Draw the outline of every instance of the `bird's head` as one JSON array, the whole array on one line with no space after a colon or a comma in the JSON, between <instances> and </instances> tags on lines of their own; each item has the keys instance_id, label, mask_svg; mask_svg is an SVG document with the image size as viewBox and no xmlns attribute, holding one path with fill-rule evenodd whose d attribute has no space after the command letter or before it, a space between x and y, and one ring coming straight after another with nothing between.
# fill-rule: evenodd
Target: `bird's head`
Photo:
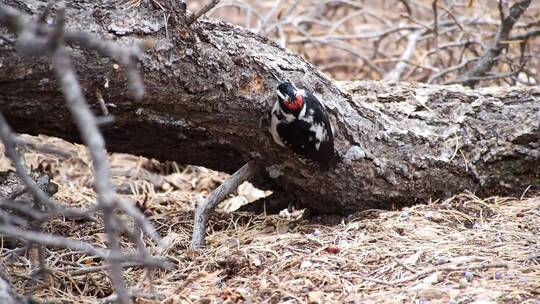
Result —
<instances>
[{"instance_id":1,"label":"bird's head","mask_svg":"<svg viewBox=\"0 0 540 304\"><path fill-rule=\"evenodd\" d=\"M281 83L278 87L276 92L278 96L278 100L282 108L286 109L290 112L295 113L299 113L304 105L302 91L297 88L290 82L286 81Z\"/></svg>"}]
</instances>

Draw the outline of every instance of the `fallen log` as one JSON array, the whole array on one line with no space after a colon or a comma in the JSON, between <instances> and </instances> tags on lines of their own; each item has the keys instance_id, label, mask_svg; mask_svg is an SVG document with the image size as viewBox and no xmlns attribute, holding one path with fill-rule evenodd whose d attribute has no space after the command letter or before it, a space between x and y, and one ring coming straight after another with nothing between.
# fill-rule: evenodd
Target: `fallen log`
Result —
<instances>
[{"instance_id":1,"label":"fallen log","mask_svg":"<svg viewBox=\"0 0 540 304\"><path fill-rule=\"evenodd\" d=\"M265 170L259 174L265 184L277 191L286 191L295 196L301 203L319 211L344 213L372 208L385 208L442 198L467 190L482 195L520 195L527 189L540 190L540 88L526 87L469 89L459 86L437 86L408 83L391 84L371 81L333 82L308 63L269 40L235 26L215 20L198 20L189 26L178 17L164 22L165 11L145 2L136 8L117 10L111 3L73 2L66 11L66 39L81 29L126 46L143 41L147 49L140 61L146 92L142 101L137 101L129 95L126 75L114 60L101 57L79 45L73 43L71 51L81 83L96 114L114 118L114 122L103 126L109 152L124 152L203 166L232 173L256 155ZM14 45L18 38L7 30L16 31L7 21L5 6L0 8L0 33L8 39L0 40L0 108L13 128L20 133L52 135L76 142L81 142L50 66L44 58L19 56ZM299 161L293 154L273 142L263 121L276 99L275 90L279 82L286 79L314 92L326 105L336 133L336 147L341 160L335 169L323 172ZM5 1L36 16L44 6L41 2L29 0L23 8L18 1Z\"/></svg>"}]
</instances>

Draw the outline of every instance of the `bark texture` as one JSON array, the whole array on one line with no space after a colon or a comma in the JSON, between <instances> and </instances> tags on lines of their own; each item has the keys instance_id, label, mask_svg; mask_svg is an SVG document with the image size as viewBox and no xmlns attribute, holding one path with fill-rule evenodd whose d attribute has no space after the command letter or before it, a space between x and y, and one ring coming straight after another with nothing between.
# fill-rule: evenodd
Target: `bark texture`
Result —
<instances>
[{"instance_id":1,"label":"bark texture","mask_svg":"<svg viewBox=\"0 0 540 304\"><path fill-rule=\"evenodd\" d=\"M73 46L72 52L80 80L97 114L102 112L98 96L102 96L109 111L117 120L104 128L109 152L126 152L160 159L200 165L233 173L257 153L266 170L263 174L266 183L275 189L289 191L305 204L319 211L343 213L371 208L384 208L442 198L468 189L481 195L507 194L520 195L526 189L540 189L540 88L487 88L472 90L457 86L430 86L406 83L396 84L368 81L333 83L304 60L266 39L232 25L215 20L199 20L190 27L164 24L164 12L144 1L140 8L118 9L115 4L90 1L67 1L67 28L91 31L126 45L144 38L150 46L140 64L146 88L144 100L138 103L129 96L124 72L114 62ZM54 135L72 141L80 141L49 64L45 59L19 57L12 45L0 40L0 108L14 129L21 133ZM298 161L291 152L274 144L262 120L275 102L275 87L285 78L316 93L327 106L336 134L336 146L342 160L334 170L322 172ZM42 2L29 0L23 8L35 15L42 6Z\"/></svg>"}]
</instances>

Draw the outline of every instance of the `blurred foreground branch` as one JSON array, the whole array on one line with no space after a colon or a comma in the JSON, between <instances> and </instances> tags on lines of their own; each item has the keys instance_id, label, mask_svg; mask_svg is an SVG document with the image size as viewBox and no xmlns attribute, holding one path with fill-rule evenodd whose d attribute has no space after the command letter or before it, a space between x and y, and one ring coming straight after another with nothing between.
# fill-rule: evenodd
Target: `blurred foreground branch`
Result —
<instances>
[{"instance_id":1,"label":"blurred foreground branch","mask_svg":"<svg viewBox=\"0 0 540 304\"><path fill-rule=\"evenodd\" d=\"M0 24L8 28L18 36L16 46L19 53L25 56L48 56L54 68L61 89L84 142L88 146L95 172L95 187L98 197L95 211L100 212L108 238L109 250L100 249L88 243L34 231L29 231L24 219L10 223L10 216L2 216L0 223L0 233L13 238L45 246L67 248L103 258L110 263L109 273L116 290L118 303L131 303L124 285L122 262L137 262L147 266L165 267L164 260L156 260L147 253L145 246L140 244L138 234L127 234L132 236L132 241L138 244L139 254L125 254L119 245L118 239L121 233L126 232L125 226L116 214L117 211L123 211L133 218L136 224L136 228L141 230L159 245L160 238L152 226L144 217L141 212L130 203L118 200L110 180L110 175L104 138L98 128L98 120L90 110L78 81L71 59L71 55L65 44L75 44L88 49L97 51L103 55L113 57L126 67L131 91L135 99L141 99L144 91L141 77L136 70L135 59L140 55L140 47L120 47L114 44L80 31L65 31L65 7L59 6L56 10L55 26L51 26L44 22L53 9L52 5L47 6L38 18L31 18L21 14L11 7L0 4ZM27 209L18 208L17 212L29 215L41 215L39 222L43 222L59 214L58 207L36 184L31 178L14 148L15 141L6 120L0 112L0 125L1 137L7 153L28 191L46 208L28 205ZM47 211L42 215L41 210ZM10 197L3 197L2 201Z\"/></svg>"}]
</instances>

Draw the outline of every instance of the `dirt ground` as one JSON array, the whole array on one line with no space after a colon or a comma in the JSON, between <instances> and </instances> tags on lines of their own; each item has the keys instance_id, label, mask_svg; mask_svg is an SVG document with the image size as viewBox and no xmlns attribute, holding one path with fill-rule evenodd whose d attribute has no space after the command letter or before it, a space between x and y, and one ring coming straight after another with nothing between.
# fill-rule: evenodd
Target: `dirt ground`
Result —
<instances>
[{"instance_id":1,"label":"dirt ground","mask_svg":"<svg viewBox=\"0 0 540 304\"><path fill-rule=\"evenodd\" d=\"M192 226L192 210L195 202L203 199L228 176L200 167L170 165L126 154L112 154L110 158L115 184L122 196L144 204L144 212L166 240L168 247L166 255L175 266L170 270L156 270L150 273L138 267L126 267L125 276L136 303L434 303L540 303L540 195L525 192L522 198L491 197L482 199L468 193L399 210L369 210L346 217L301 217L302 211L278 215L256 215L244 213L219 211L210 224L207 248L202 254L188 250ZM114 300L102 260L67 250L48 249L44 252L50 274L36 284L31 284L36 253L5 248L2 240L1 263L20 294L32 292L38 301L44 303L106 303ZM25 154L28 165L46 164L60 188L55 200L79 207L89 207L95 202L89 158L84 147L53 138L24 136L27 140L38 144L40 150L49 149L48 154L30 149ZM100 222L72 221L57 219L46 224L47 231L104 246L106 238ZM228 210L268 194L244 184L236 195L225 203ZM0 170L10 168L6 158L0 160ZM158 298L152 298L152 287Z\"/></svg>"}]
</instances>

